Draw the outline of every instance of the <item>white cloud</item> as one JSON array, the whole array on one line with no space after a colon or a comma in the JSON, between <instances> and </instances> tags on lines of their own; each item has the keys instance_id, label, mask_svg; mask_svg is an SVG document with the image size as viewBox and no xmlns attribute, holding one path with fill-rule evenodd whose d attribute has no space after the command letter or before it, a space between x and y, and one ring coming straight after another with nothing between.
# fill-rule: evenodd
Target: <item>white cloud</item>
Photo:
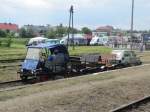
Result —
<instances>
[{"instance_id":1,"label":"white cloud","mask_svg":"<svg viewBox=\"0 0 150 112\"><path fill-rule=\"evenodd\" d=\"M3 16L8 16L12 15L12 16L16 15L17 17L18 13L24 13L30 15L37 15L41 16L41 13L46 14L53 14L54 12L58 13L59 12L65 11L67 12L72 4L73 6L74 4L75 12L79 12L83 10L96 9L101 9L101 10L105 9L105 7L111 3L111 0L0 0L0 8L1 6L0 14Z\"/></svg>"},{"instance_id":2,"label":"white cloud","mask_svg":"<svg viewBox=\"0 0 150 112\"><path fill-rule=\"evenodd\" d=\"M19 9L17 8L24 9L37 10L41 9L39 10L48 9L55 10L62 9L66 9L71 5L73 4L76 8L80 9L85 8L93 8L99 6L99 8L102 7L106 6L107 4L111 3L111 0L0 0L0 6L7 7L8 9L8 7Z\"/></svg>"},{"instance_id":3,"label":"white cloud","mask_svg":"<svg viewBox=\"0 0 150 112\"><path fill-rule=\"evenodd\" d=\"M0 0L0 6L6 7L9 8L7 7L11 8L9 7L16 9L42 9L43 8L44 9L49 7L50 9L51 7L51 6L47 4L47 2L43 0L7 0L3 1L5 0Z\"/></svg>"},{"instance_id":4,"label":"white cloud","mask_svg":"<svg viewBox=\"0 0 150 112\"><path fill-rule=\"evenodd\" d=\"M77 22L78 26L84 26L82 25L93 26L103 24L110 24L118 26L121 26L125 28L130 27L131 2L133 0L0 0L0 9L1 7L0 14L1 17L5 22L5 18L13 18L14 21L19 21L23 23L37 23L37 25L40 21L44 23L57 23L58 21L66 23L68 22L68 15L67 11L68 11L70 6L74 4L75 12L75 17L79 20L75 22ZM150 10L150 0L135 0L135 28L139 28L144 27L148 27L148 25L149 19L145 21L145 18L150 18L148 14L148 10Z\"/></svg>"}]
</instances>

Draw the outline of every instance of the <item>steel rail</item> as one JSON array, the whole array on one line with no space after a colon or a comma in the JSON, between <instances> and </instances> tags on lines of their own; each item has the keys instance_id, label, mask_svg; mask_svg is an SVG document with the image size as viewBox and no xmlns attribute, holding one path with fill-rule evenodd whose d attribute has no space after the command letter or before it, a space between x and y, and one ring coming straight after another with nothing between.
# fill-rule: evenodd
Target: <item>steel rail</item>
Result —
<instances>
[{"instance_id":1,"label":"steel rail","mask_svg":"<svg viewBox=\"0 0 150 112\"><path fill-rule=\"evenodd\" d=\"M122 106L110 111L111 112L128 112L130 110L136 109L140 107L141 105L146 104L150 102L150 96L147 96L139 100L134 101L128 104Z\"/></svg>"},{"instance_id":2,"label":"steel rail","mask_svg":"<svg viewBox=\"0 0 150 112\"><path fill-rule=\"evenodd\" d=\"M19 58L21 59L12 59L0 60L1 63L7 63L5 62L11 63L12 62L21 61L25 59L23 58Z\"/></svg>"},{"instance_id":3,"label":"steel rail","mask_svg":"<svg viewBox=\"0 0 150 112\"><path fill-rule=\"evenodd\" d=\"M22 85L24 85L22 82L22 80L15 80L15 81L1 82L0 83L0 90L2 90L6 88L15 87Z\"/></svg>"},{"instance_id":4,"label":"steel rail","mask_svg":"<svg viewBox=\"0 0 150 112\"><path fill-rule=\"evenodd\" d=\"M12 83L21 82L21 80L15 80L13 81L1 82L0 81L0 85L4 84L8 84Z\"/></svg>"},{"instance_id":5,"label":"steel rail","mask_svg":"<svg viewBox=\"0 0 150 112\"><path fill-rule=\"evenodd\" d=\"M15 64L13 65L0 65L0 69L11 67L17 67L22 65L20 64Z\"/></svg>"}]
</instances>

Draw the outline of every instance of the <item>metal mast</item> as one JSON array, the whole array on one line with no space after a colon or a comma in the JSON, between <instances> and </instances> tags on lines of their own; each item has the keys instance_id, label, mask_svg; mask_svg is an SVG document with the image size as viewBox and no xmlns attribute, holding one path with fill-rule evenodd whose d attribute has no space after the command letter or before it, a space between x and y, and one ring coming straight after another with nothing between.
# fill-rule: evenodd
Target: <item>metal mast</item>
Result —
<instances>
[{"instance_id":1,"label":"metal mast","mask_svg":"<svg viewBox=\"0 0 150 112\"><path fill-rule=\"evenodd\" d=\"M69 46L70 36L70 32L72 34L72 38L73 50L75 49L74 44L74 22L73 15L74 11L73 6L72 4L69 11L69 21L68 34L67 45L67 49Z\"/></svg>"},{"instance_id":2,"label":"metal mast","mask_svg":"<svg viewBox=\"0 0 150 112\"><path fill-rule=\"evenodd\" d=\"M130 33L132 34L130 34L131 38L131 51L133 48L133 32L134 20L134 0L132 0L132 7L131 20L131 29Z\"/></svg>"}]
</instances>

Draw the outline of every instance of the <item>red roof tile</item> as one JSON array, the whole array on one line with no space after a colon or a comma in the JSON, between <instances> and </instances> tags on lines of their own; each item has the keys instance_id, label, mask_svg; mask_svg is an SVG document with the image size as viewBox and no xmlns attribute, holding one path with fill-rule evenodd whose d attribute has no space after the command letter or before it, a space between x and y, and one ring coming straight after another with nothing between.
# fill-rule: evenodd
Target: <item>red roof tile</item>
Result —
<instances>
[{"instance_id":1,"label":"red roof tile","mask_svg":"<svg viewBox=\"0 0 150 112\"><path fill-rule=\"evenodd\" d=\"M108 31L108 32L113 30L113 27L111 26L101 26L103 27L99 27L95 30L98 31Z\"/></svg>"},{"instance_id":2,"label":"red roof tile","mask_svg":"<svg viewBox=\"0 0 150 112\"><path fill-rule=\"evenodd\" d=\"M0 30L8 30L17 32L19 30L18 25L9 23L0 23Z\"/></svg>"}]
</instances>

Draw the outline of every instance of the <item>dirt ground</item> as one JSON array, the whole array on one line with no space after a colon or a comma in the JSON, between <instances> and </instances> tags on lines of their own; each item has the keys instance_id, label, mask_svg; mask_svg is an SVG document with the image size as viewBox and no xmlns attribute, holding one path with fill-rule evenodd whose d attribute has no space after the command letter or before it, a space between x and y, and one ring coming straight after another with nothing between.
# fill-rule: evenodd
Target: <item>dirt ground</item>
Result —
<instances>
[{"instance_id":1,"label":"dirt ground","mask_svg":"<svg viewBox=\"0 0 150 112\"><path fill-rule=\"evenodd\" d=\"M0 101L0 112L107 112L117 107L130 102L131 101L136 100L150 94L150 65L146 65L146 66L121 70L110 73L106 73L97 75L86 76L78 77L71 79L60 80L51 82L43 83L45 84L36 85L19 90L3 92L0 93L0 99L4 99Z\"/></svg>"}]
</instances>

